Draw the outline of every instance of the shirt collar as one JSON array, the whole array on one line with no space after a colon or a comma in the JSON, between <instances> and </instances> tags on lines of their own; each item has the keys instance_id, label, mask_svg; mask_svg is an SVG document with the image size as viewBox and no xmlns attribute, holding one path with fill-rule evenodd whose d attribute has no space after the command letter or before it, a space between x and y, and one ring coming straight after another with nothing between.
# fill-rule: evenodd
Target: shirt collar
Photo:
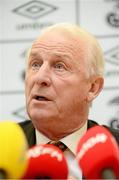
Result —
<instances>
[{"instance_id":1,"label":"shirt collar","mask_svg":"<svg viewBox=\"0 0 119 180\"><path fill-rule=\"evenodd\" d=\"M83 125L84 126L75 132L59 140L62 142L75 154L76 154L76 151L77 145L80 139L85 133L87 130L87 120L86 123ZM45 136L37 130L35 130L36 134L36 144L46 144L50 141L51 141L50 139Z\"/></svg>"}]
</instances>

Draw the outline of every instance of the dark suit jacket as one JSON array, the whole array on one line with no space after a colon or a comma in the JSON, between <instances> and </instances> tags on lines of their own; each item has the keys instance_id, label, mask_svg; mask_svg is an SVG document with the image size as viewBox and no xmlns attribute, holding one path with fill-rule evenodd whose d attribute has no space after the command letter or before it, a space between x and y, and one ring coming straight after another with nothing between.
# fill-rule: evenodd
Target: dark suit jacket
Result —
<instances>
[{"instance_id":1,"label":"dark suit jacket","mask_svg":"<svg viewBox=\"0 0 119 180\"><path fill-rule=\"evenodd\" d=\"M30 147L31 147L36 144L35 127L34 129L32 122L28 120L29 121L26 121L19 123L23 130L26 136L29 146ZM107 126L103 126L105 127L110 131L116 140L119 145L119 131L108 127ZM88 120L88 129L96 125L98 125L98 123L94 122L96 121ZM84 175L82 179L85 180L86 178L85 179Z\"/></svg>"},{"instance_id":2,"label":"dark suit jacket","mask_svg":"<svg viewBox=\"0 0 119 180\"><path fill-rule=\"evenodd\" d=\"M26 136L29 146L30 147L36 144L35 127L34 129L32 122L29 120L25 121L20 123L19 124L22 128ZM106 127L112 134L116 140L119 145L119 130L113 129L108 127L104 125L104 127ZM88 129L96 125L98 125L98 123L94 122L96 121L88 120Z\"/></svg>"}]
</instances>

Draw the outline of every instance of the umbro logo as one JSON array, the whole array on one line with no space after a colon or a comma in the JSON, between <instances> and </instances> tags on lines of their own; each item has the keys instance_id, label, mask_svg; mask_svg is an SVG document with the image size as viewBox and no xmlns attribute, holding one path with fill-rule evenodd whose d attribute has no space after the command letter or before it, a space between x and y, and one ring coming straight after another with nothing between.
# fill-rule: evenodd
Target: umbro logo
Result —
<instances>
[{"instance_id":1,"label":"umbro logo","mask_svg":"<svg viewBox=\"0 0 119 180\"><path fill-rule=\"evenodd\" d=\"M13 12L19 15L32 19L37 19L50 13L51 13L57 9L57 7L53 5L49 4L36 0L34 1L30 1L27 3L20 5L22 6L16 7L17 8L13 9Z\"/></svg>"}]
</instances>

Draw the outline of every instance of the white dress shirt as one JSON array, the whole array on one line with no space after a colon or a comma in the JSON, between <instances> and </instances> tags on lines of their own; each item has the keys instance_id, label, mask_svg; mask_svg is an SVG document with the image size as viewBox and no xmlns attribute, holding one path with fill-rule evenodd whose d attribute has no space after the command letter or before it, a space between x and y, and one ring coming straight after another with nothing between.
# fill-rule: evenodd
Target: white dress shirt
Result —
<instances>
[{"instance_id":1,"label":"white dress shirt","mask_svg":"<svg viewBox=\"0 0 119 180\"><path fill-rule=\"evenodd\" d=\"M76 154L76 150L78 143L80 139L85 133L87 130L87 120L86 122L82 128L71 134L59 140L64 143L68 148L64 153L64 155L67 161L69 173L69 180L70 178L70 177L74 177L74 179L82 179L82 173L80 167L79 168L78 163L75 158ZM36 144L46 144L50 141L51 141L50 139L45 136L41 133L36 130Z\"/></svg>"}]
</instances>

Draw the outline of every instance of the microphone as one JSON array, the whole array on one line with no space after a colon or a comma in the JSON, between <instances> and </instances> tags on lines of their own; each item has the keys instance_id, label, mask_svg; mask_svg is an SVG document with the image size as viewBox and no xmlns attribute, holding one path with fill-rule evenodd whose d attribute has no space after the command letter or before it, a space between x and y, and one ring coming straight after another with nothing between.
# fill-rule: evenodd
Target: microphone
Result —
<instances>
[{"instance_id":1,"label":"microphone","mask_svg":"<svg viewBox=\"0 0 119 180\"><path fill-rule=\"evenodd\" d=\"M107 129L107 128L100 126L95 126L91 128L86 132L86 133L81 139L79 142L77 147L76 158L78 161L79 166L82 170L85 178L90 179L118 179L119 177L119 148L117 143L116 142L116 141L112 135Z\"/></svg>"},{"instance_id":2,"label":"microphone","mask_svg":"<svg viewBox=\"0 0 119 180\"><path fill-rule=\"evenodd\" d=\"M6 120L0 122L0 179L16 179L21 178L26 170L26 169L28 162L26 154L27 152L28 146L26 138L20 126L16 123L12 121Z\"/></svg>"},{"instance_id":3,"label":"microphone","mask_svg":"<svg viewBox=\"0 0 119 180\"><path fill-rule=\"evenodd\" d=\"M24 176L23 175L23 179L67 179L68 175L68 166L62 151L57 147L53 145L49 144L41 144L34 146L28 150L28 158L29 160L28 167Z\"/></svg>"}]
</instances>

